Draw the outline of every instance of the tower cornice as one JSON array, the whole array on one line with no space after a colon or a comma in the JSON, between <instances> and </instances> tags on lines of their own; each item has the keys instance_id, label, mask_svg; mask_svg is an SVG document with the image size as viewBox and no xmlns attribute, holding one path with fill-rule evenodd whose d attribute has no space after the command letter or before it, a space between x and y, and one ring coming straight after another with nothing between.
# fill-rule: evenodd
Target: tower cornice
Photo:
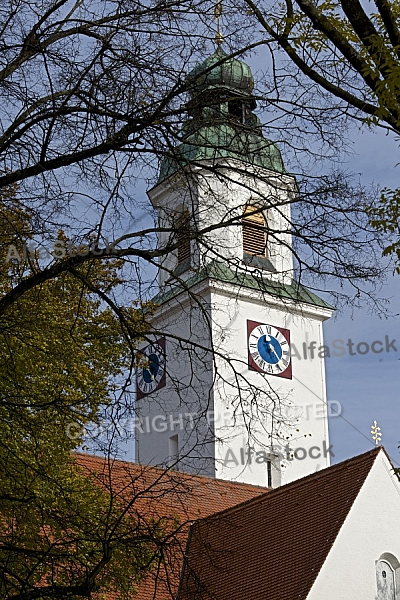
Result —
<instances>
[{"instance_id":1,"label":"tower cornice","mask_svg":"<svg viewBox=\"0 0 400 600\"><path fill-rule=\"evenodd\" d=\"M159 304L163 317L171 311L190 303L192 298L203 298L206 292L216 292L229 298L246 300L259 305L275 307L281 310L283 306L287 312L324 321L331 317L335 309L331 305L299 283L294 281L292 285L283 284L266 278L262 278L244 271L231 269L221 262L213 261L212 263L185 281L177 282L167 287L153 298L154 304Z\"/></svg>"},{"instance_id":2,"label":"tower cornice","mask_svg":"<svg viewBox=\"0 0 400 600\"><path fill-rule=\"evenodd\" d=\"M283 184L296 193L297 187L295 177L287 173L279 173L261 166L248 164L239 159L225 158L217 161L211 160L202 160L182 166L181 170L172 174L167 178L155 185L146 192L153 205L156 209L160 205L161 201L173 191L181 187L187 187L191 180L196 184L196 179L200 174L203 178L209 176L214 177L219 174L223 176L225 171L232 171L235 175L235 180L246 179L252 179L256 182L264 182L271 186Z\"/></svg>"}]
</instances>

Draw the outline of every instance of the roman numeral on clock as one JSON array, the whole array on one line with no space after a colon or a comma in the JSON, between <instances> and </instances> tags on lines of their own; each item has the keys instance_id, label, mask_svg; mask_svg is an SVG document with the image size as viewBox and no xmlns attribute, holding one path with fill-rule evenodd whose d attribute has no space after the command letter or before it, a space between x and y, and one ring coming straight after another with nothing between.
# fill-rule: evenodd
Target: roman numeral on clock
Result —
<instances>
[{"instance_id":1,"label":"roman numeral on clock","mask_svg":"<svg viewBox=\"0 0 400 600\"><path fill-rule=\"evenodd\" d=\"M258 323L249 319L247 322L249 359L248 365L251 370L257 370L264 373L289 379L293 378L292 377L290 350L290 330L263 323Z\"/></svg>"}]
</instances>

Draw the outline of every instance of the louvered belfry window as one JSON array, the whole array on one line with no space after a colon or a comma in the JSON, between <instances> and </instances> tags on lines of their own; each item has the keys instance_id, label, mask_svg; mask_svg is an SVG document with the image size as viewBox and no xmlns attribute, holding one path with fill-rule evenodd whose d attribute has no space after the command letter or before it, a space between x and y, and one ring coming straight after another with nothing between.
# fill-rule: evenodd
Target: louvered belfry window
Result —
<instances>
[{"instance_id":1,"label":"louvered belfry window","mask_svg":"<svg viewBox=\"0 0 400 600\"><path fill-rule=\"evenodd\" d=\"M244 211L243 218L243 251L248 254L260 256L266 256L266 222L263 213L253 205L247 205Z\"/></svg>"},{"instance_id":2,"label":"louvered belfry window","mask_svg":"<svg viewBox=\"0 0 400 600\"><path fill-rule=\"evenodd\" d=\"M176 227L176 237L178 245L177 252L177 260L178 264L190 259L191 253L190 226L190 221L189 214L185 213L177 220Z\"/></svg>"}]
</instances>

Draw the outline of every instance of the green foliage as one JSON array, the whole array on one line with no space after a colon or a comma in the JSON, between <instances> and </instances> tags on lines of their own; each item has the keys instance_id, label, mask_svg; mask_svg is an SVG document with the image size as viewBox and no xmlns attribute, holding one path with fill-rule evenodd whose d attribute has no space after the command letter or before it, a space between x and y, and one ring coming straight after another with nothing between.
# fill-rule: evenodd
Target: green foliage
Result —
<instances>
[{"instance_id":1,"label":"green foliage","mask_svg":"<svg viewBox=\"0 0 400 600\"><path fill-rule=\"evenodd\" d=\"M380 200L377 207L367 209L371 225L381 232L395 236L395 240L384 249L384 256L395 255L397 259L396 273L400 274L400 189L392 190L385 188L382 193Z\"/></svg>"},{"instance_id":2,"label":"green foliage","mask_svg":"<svg viewBox=\"0 0 400 600\"><path fill-rule=\"evenodd\" d=\"M322 97L329 101L329 95L342 106L344 113L367 127L384 127L388 132L400 133L400 3L396 0L377 0L373 3L361 3L357 0L298 0L265 5L244 0L270 37L269 48L276 46L286 53L295 69L286 71L289 78L293 76L302 94L310 81L322 91ZM399 218L399 200L400 190L384 190L379 205L368 211L370 222L377 230L389 234L394 234L395 238L385 249L384 255L395 255L400 265ZM302 105L303 99L299 93L295 106ZM319 127L318 115L315 122ZM332 131L336 128L333 121Z\"/></svg>"},{"instance_id":3,"label":"green foliage","mask_svg":"<svg viewBox=\"0 0 400 600\"><path fill-rule=\"evenodd\" d=\"M7 486L2 481L1 509L3 525L0 541L0 598L28 598L32 597L75 598L90 597L92 593L114 590L118 598L128 598L154 558L154 548L149 539L157 540L162 534L162 529L157 522L148 525L145 531L125 509L126 505L116 492L105 493L87 475L79 472L72 459L67 456L63 448L55 448L53 441L49 439L48 449L44 446L33 454L31 445L8 452L1 467ZM55 429L48 426L47 435Z\"/></svg>"},{"instance_id":4,"label":"green foliage","mask_svg":"<svg viewBox=\"0 0 400 600\"><path fill-rule=\"evenodd\" d=\"M266 3L265 8L252 0L245 0L246 5L251 8L270 38L270 47L277 44L304 75L327 92L344 102L343 107L359 121L364 118L366 124L376 123L396 132L400 132L400 56L399 3L394 0L377 0L374 6L360 3L356 0L324 0L317 2L298 0L294 2Z\"/></svg>"},{"instance_id":5,"label":"green foliage","mask_svg":"<svg viewBox=\"0 0 400 600\"><path fill-rule=\"evenodd\" d=\"M127 369L132 366L132 349L146 329L143 307L130 307L124 311L124 330L118 316L92 291L99 288L110 293L120 284L119 263L96 262L79 268L79 279L68 271L25 292L0 317L0 517L2 521L0 536L0 599L88 597L94 592L114 588L121 597L128 597L144 568L151 565L154 549L150 540L159 538L162 530L157 523L147 524L145 536L127 508L127 500L80 472L71 453L82 441L71 433L71 426L80 428L98 418L100 408L110 404ZM20 206L12 189L4 195L0 210L0 247L3 251L11 243L16 243L31 235L29 212ZM34 261L29 264L4 264L0 277L0 293L6 293L16 281L20 282L37 267Z\"/></svg>"}]
</instances>

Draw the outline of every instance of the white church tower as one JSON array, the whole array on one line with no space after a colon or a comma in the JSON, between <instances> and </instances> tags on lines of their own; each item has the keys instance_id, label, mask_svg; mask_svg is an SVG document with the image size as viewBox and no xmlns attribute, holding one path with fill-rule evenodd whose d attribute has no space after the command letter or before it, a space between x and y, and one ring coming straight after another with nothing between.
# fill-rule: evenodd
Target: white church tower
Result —
<instances>
[{"instance_id":1,"label":"white church tower","mask_svg":"<svg viewBox=\"0 0 400 600\"><path fill-rule=\"evenodd\" d=\"M254 83L250 67L238 60L229 58L220 47L216 52L193 70L189 76L191 90L181 142L162 162L157 185L149 191L149 197L158 214L160 233L159 246L168 250L159 264L159 293L155 300L158 306L152 322L154 330L142 346L143 366L137 370L137 415L136 460L144 464L169 465L179 470L250 483L277 486L330 465L322 324L332 313L331 307L294 280L291 232L291 204L296 194L296 181L285 170L279 150L273 143L263 137L258 117L253 113L256 105L252 92Z\"/></svg>"}]
</instances>

